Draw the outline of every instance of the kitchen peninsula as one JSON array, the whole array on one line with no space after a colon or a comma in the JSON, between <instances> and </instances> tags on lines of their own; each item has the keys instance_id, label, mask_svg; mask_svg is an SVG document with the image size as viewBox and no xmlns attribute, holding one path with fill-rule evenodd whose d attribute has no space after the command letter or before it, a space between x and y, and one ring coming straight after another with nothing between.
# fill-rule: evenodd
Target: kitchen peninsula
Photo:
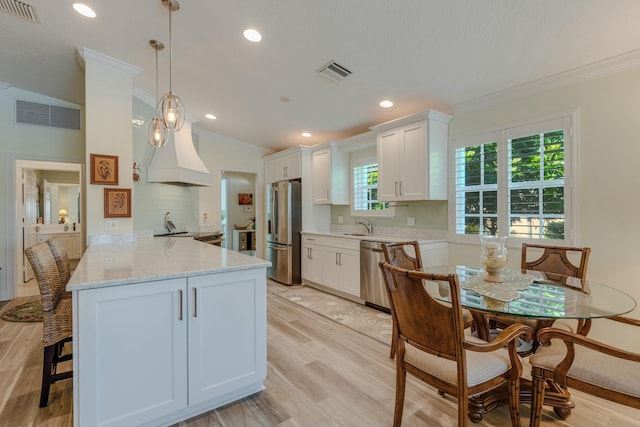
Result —
<instances>
[{"instance_id":1,"label":"kitchen peninsula","mask_svg":"<svg viewBox=\"0 0 640 427\"><path fill-rule=\"evenodd\" d=\"M170 425L262 390L266 371L266 272L269 262L187 238L173 237L157 237L132 242L92 245L86 251L67 286L73 297L73 314L74 426Z\"/></svg>"}]
</instances>

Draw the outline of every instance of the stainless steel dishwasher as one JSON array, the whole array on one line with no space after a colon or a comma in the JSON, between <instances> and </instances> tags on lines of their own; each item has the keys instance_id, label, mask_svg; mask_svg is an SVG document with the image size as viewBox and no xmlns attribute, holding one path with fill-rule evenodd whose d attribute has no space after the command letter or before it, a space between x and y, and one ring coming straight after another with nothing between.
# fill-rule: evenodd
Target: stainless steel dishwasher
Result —
<instances>
[{"instance_id":1,"label":"stainless steel dishwasher","mask_svg":"<svg viewBox=\"0 0 640 427\"><path fill-rule=\"evenodd\" d=\"M363 240L360 243L360 285L361 299L364 300L366 305L386 312L390 312L390 306L384 281L381 270L379 266L379 262L384 261L384 255L382 247L383 242Z\"/></svg>"}]
</instances>

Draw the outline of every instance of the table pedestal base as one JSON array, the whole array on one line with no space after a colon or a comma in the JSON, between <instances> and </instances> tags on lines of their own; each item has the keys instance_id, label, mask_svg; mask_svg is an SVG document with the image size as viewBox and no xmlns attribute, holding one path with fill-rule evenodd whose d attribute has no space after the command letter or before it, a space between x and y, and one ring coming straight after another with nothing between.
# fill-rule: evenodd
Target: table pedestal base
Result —
<instances>
[{"instance_id":1,"label":"table pedestal base","mask_svg":"<svg viewBox=\"0 0 640 427\"><path fill-rule=\"evenodd\" d=\"M476 423L480 422L485 414L500 406L509 404L508 389L506 385L489 392L469 398L469 417L472 422ZM553 407L554 411L559 418L564 420L571 414L571 410L575 407L575 403L571 399L569 393L557 392L547 387L544 397L544 405ZM530 380L522 378L520 385L520 404L530 404L532 400L532 384Z\"/></svg>"}]
</instances>

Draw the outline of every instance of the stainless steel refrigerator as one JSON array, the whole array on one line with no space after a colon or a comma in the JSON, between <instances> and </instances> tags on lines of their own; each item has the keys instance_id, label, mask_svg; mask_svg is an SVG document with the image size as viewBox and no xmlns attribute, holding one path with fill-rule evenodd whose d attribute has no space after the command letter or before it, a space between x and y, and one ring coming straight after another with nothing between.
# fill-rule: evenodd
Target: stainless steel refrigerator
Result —
<instances>
[{"instance_id":1,"label":"stainless steel refrigerator","mask_svg":"<svg viewBox=\"0 0 640 427\"><path fill-rule=\"evenodd\" d=\"M274 182L269 186L267 194L267 258L273 265L267 269L268 277L283 284L292 285L301 283L301 182L298 180Z\"/></svg>"}]
</instances>

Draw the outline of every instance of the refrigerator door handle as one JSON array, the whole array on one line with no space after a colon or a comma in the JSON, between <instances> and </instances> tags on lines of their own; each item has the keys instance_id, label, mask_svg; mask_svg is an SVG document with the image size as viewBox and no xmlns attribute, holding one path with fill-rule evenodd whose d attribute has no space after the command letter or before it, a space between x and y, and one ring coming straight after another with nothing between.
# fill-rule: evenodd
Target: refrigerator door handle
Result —
<instances>
[{"instance_id":1,"label":"refrigerator door handle","mask_svg":"<svg viewBox=\"0 0 640 427\"><path fill-rule=\"evenodd\" d=\"M270 248L277 251L286 251L289 249L286 247L278 247L274 246Z\"/></svg>"},{"instance_id":2,"label":"refrigerator door handle","mask_svg":"<svg viewBox=\"0 0 640 427\"><path fill-rule=\"evenodd\" d=\"M278 234L278 226L279 228L278 219L279 215L278 208L278 189L276 185L271 188L271 207L273 227L272 231L273 241L279 241Z\"/></svg>"}]
</instances>

